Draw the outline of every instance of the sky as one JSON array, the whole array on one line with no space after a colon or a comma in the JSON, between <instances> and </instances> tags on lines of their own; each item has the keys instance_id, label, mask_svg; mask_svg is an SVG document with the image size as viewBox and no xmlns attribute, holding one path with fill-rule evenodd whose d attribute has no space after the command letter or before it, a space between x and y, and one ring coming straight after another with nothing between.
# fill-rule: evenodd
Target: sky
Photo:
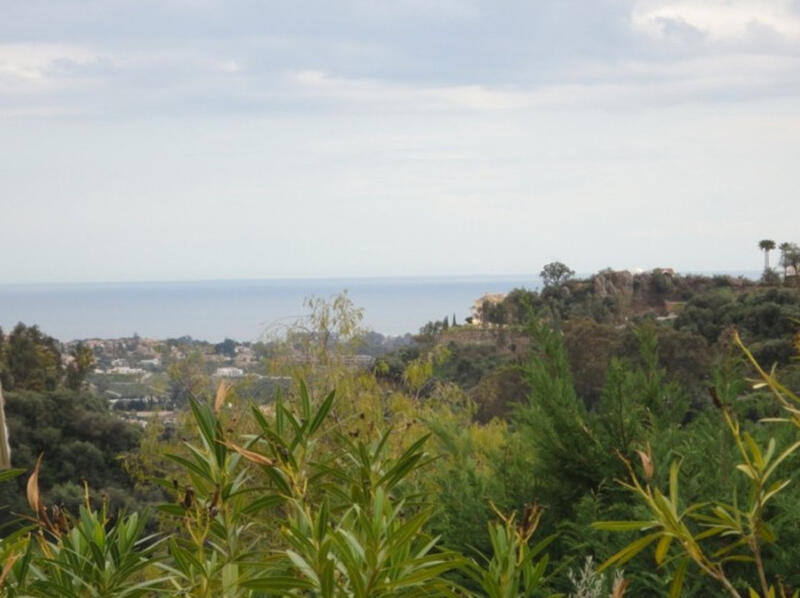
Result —
<instances>
[{"instance_id":1,"label":"sky","mask_svg":"<svg viewBox=\"0 0 800 598\"><path fill-rule=\"evenodd\" d=\"M358 0L277 2L262 0L4 0L0 38L0 283L385 276L422 276L536 273L544 263L559 259L581 273L604 269L672 267L680 271L760 269L759 240L800 241L800 0Z\"/></svg>"}]
</instances>

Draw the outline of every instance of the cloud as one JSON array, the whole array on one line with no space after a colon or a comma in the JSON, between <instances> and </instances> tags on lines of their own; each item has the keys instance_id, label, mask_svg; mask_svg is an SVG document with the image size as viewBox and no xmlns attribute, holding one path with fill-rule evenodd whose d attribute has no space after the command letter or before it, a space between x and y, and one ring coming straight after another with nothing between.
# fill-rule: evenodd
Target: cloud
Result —
<instances>
[{"instance_id":1,"label":"cloud","mask_svg":"<svg viewBox=\"0 0 800 598\"><path fill-rule=\"evenodd\" d=\"M767 31L791 40L800 40L800 16L796 3L790 0L639 0L632 13L632 24L636 29L654 37L665 38L677 36L707 37L712 40L741 40Z\"/></svg>"},{"instance_id":2,"label":"cloud","mask_svg":"<svg viewBox=\"0 0 800 598\"><path fill-rule=\"evenodd\" d=\"M398 111L434 111L463 110L489 112L503 112L542 109L628 109L712 100L723 101L800 94L800 57L741 54L689 58L678 62L657 63L632 60L612 65L603 63L584 66L583 82L539 85L532 88L473 85L411 85L379 80L337 77L320 71L298 71L290 75L290 93L307 100L353 106L367 106Z\"/></svg>"},{"instance_id":3,"label":"cloud","mask_svg":"<svg viewBox=\"0 0 800 598\"><path fill-rule=\"evenodd\" d=\"M78 117L134 118L156 114L173 117L198 115L227 116L368 108L393 112L467 112L500 113L539 110L656 108L688 102L720 102L793 96L800 92L800 14L792 0L611 0L510 2L504 10L481 0L450 0L434 4L417 0L387 3L347 0L337 8L309 0L302 15L284 5L243 0L187 0L123 2L113 11L100 2L90 2L82 12L74 1L31 0L12 9L0 30L4 39L27 38L19 43L0 45L0 116L73 114Z\"/></svg>"},{"instance_id":4,"label":"cloud","mask_svg":"<svg viewBox=\"0 0 800 598\"><path fill-rule=\"evenodd\" d=\"M53 43L23 43L18 44L0 44L0 93L6 93L36 91L47 91L70 84L69 80L74 77L76 69L97 63L102 59L101 55L84 46Z\"/></svg>"}]
</instances>

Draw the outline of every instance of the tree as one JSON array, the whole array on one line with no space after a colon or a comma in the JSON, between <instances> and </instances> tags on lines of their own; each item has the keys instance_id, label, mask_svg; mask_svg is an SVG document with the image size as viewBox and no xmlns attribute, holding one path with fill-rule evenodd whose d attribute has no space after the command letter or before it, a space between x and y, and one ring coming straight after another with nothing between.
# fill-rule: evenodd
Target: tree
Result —
<instances>
[{"instance_id":1,"label":"tree","mask_svg":"<svg viewBox=\"0 0 800 598\"><path fill-rule=\"evenodd\" d=\"M304 306L309 312L306 317L295 325L299 329L305 330L315 342L309 347L311 359L323 364L328 364L336 345L349 346L356 344L363 334L361 323L363 316L363 308L357 307L349 296L346 289L339 294L326 298L311 296L304 299Z\"/></svg>"},{"instance_id":2,"label":"tree","mask_svg":"<svg viewBox=\"0 0 800 598\"><path fill-rule=\"evenodd\" d=\"M82 343L78 343L70 352L71 361L67 367L65 385L72 390L80 390L85 379L94 364L94 355L91 349Z\"/></svg>"},{"instance_id":3,"label":"tree","mask_svg":"<svg viewBox=\"0 0 800 598\"><path fill-rule=\"evenodd\" d=\"M207 374L205 360L201 352L194 349L182 359L171 364L167 369L170 382L170 394L172 399L183 404L189 399L203 395L209 388L209 378Z\"/></svg>"},{"instance_id":4,"label":"tree","mask_svg":"<svg viewBox=\"0 0 800 598\"><path fill-rule=\"evenodd\" d=\"M62 371L61 354L57 340L41 332L37 326L26 327L23 323L19 323L7 337L3 353L3 362L0 366L0 373L4 387L8 390L20 389L41 390L55 390L61 382Z\"/></svg>"},{"instance_id":5,"label":"tree","mask_svg":"<svg viewBox=\"0 0 800 598\"><path fill-rule=\"evenodd\" d=\"M236 353L236 342L229 338L225 338L223 342L219 343L214 346L214 353L219 354L226 355L230 357L234 357Z\"/></svg>"},{"instance_id":6,"label":"tree","mask_svg":"<svg viewBox=\"0 0 800 598\"><path fill-rule=\"evenodd\" d=\"M340 293L327 297L310 296L305 298L303 304L307 313L291 322L276 321L261 337L268 351L266 366L272 374L288 374L305 377L315 385L333 386L343 378L354 363L351 356L364 345L365 331L361 325L364 309L356 306L345 290Z\"/></svg>"},{"instance_id":7,"label":"tree","mask_svg":"<svg viewBox=\"0 0 800 598\"><path fill-rule=\"evenodd\" d=\"M421 327L417 336L417 341L424 343L432 343L442 332L442 321L430 321Z\"/></svg>"},{"instance_id":8,"label":"tree","mask_svg":"<svg viewBox=\"0 0 800 598\"><path fill-rule=\"evenodd\" d=\"M784 242L777 247L781 252L780 264L784 269L784 279L786 275L789 265L791 265L789 256L792 252L792 250L797 251L797 247L794 243Z\"/></svg>"},{"instance_id":9,"label":"tree","mask_svg":"<svg viewBox=\"0 0 800 598\"><path fill-rule=\"evenodd\" d=\"M780 245L781 253L781 264L784 269L784 279L786 279L790 266L794 271L795 278L797 277L800 266L800 247L794 243L785 242Z\"/></svg>"},{"instance_id":10,"label":"tree","mask_svg":"<svg viewBox=\"0 0 800 598\"><path fill-rule=\"evenodd\" d=\"M774 240L768 239L764 239L759 242L759 248L764 251L765 259L765 265L764 269L767 273L770 269L769 260L769 252L776 248L776 244Z\"/></svg>"},{"instance_id":11,"label":"tree","mask_svg":"<svg viewBox=\"0 0 800 598\"><path fill-rule=\"evenodd\" d=\"M61 389L42 392L22 390L4 392L7 430L14 467L32 470L39 455L44 453L39 482L44 500L58 505L54 492L65 500L70 488L78 488L77 499L63 506L75 507L82 502L83 492L81 480L86 480L93 491L107 494L115 509L127 504L132 506L137 499L133 486L133 481L123 467L120 456L138 447L141 430L135 425L127 423L109 411L106 399L84 392L78 393ZM15 513L24 513L25 495L15 486L0 485L0 504L7 506L0 512L0 524L6 524L15 518Z\"/></svg>"},{"instance_id":12,"label":"tree","mask_svg":"<svg viewBox=\"0 0 800 598\"><path fill-rule=\"evenodd\" d=\"M574 276L575 272L561 262L555 261L545 265L540 273L542 279L545 287L559 286Z\"/></svg>"},{"instance_id":13,"label":"tree","mask_svg":"<svg viewBox=\"0 0 800 598\"><path fill-rule=\"evenodd\" d=\"M481 305L480 312L480 320L485 324L492 324L498 326L502 326L506 323L507 317L507 310L503 301L497 302L487 300Z\"/></svg>"}]
</instances>

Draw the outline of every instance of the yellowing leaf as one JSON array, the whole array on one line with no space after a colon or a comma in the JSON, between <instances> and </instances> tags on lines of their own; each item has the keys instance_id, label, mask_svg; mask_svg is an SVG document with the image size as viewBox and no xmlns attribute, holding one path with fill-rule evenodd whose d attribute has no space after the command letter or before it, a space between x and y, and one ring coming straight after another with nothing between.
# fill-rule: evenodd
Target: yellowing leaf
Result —
<instances>
[{"instance_id":1,"label":"yellowing leaf","mask_svg":"<svg viewBox=\"0 0 800 598\"><path fill-rule=\"evenodd\" d=\"M668 535L664 535L659 541L656 547L655 554L655 559L657 564L662 564L665 558L668 551L673 538Z\"/></svg>"},{"instance_id":2,"label":"yellowing leaf","mask_svg":"<svg viewBox=\"0 0 800 598\"><path fill-rule=\"evenodd\" d=\"M26 493L28 503L32 511L39 517L43 508L39 491L39 486L38 482L39 472L43 456L41 453L36 462L34 469L27 482Z\"/></svg>"},{"instance_id":3,"label":"yellowing leaf","mask_svg":"<svg viewBox=\"0 0 800 598\"><path fill-rule=\"evenodd\" d=\"M217 388L214 405L214 412L218 414L226 400L230 387L225 380L221 380Z\"/></svg>"},{"instance_id":4,"label":"yellowing leaf","mask_svg":"<svg viewBox=\"0 0 800 598\"><path fill-rule=\"evenodd\" d=\"M230 449L238 453L247 460L255 464L269 467L274 465L274 461L268 457L259 453L246 449L226 440L221 444L223 444Z\"/></svg>"},{"instance_id":5,"label":"yellowing leaf","mask_svg":"<svg viewBox=\"0 0 800 598\"><path fill-rule=\"evenodd\" d=\"M647 452L639 450L636 451L640 458L644 472L646 480L651 480L653 476L654 472L652 457L650 447L648 442Z\"/></svg>"}]
</instances>

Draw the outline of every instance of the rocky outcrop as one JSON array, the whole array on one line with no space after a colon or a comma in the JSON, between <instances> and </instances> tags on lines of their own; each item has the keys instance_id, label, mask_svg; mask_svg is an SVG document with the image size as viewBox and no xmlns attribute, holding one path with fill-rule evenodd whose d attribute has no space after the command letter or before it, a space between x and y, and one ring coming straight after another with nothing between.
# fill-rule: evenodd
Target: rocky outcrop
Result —
<instances>
[{"instance_id":1,"label":"rocky outcrop","mask_svg":"<svg viewBox=\"0 0 800 598\"><path fill-rule=\"evenodd\" d=\"M604 270L593 276L593 286L594 296L599 299L603 299L607 297L623 297L629 300L633 295L633 275L627 271L616 271Z\"/></svg>"}]
</instances>

